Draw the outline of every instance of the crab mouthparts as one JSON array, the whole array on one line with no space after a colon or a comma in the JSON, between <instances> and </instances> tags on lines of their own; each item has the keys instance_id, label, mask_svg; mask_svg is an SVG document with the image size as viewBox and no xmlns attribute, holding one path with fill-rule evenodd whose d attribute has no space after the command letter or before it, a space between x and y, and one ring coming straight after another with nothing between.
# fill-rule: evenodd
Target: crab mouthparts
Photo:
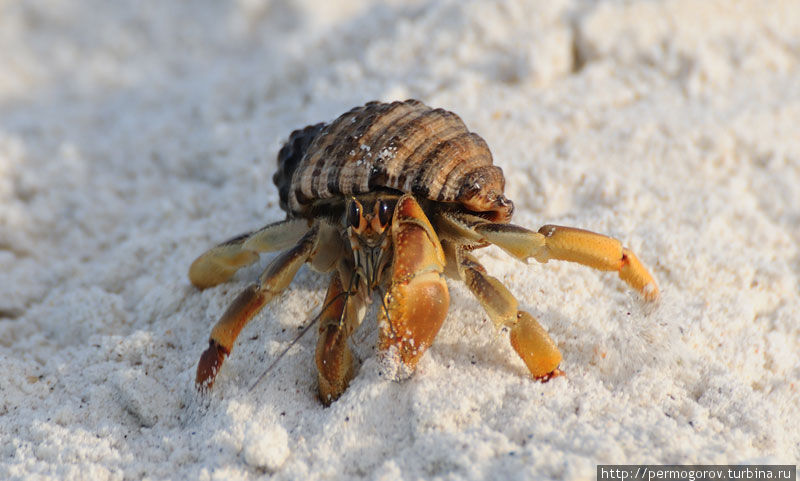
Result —
<instances>
[{"instance_id":1,"label":"crab mouthparts","mask_svg":"<svg viewBox=\"0 0 800 481\"><path fill-rule=\"evenodd\" d=\"M358 266L367 287L371 294L377 288L380 282L383 265L384 249L380 246L375 247L362 249L362 257L357 261L360 261Z\"/></svg>"}]
</instances>

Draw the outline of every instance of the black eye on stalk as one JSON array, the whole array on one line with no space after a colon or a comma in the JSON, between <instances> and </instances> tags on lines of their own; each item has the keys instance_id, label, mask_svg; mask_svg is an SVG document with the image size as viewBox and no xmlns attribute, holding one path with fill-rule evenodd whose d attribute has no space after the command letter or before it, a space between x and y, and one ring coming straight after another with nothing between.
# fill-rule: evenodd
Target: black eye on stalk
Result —
<instances>
[{"instance_id":1,"label":"black eye on stalk","mask_svg":"<svg viewBox=\"0 0 800 481\"><path fill-rule=\"evenodd\" d=\"M378 210L378 214L379 220L381 225L384 226L388 225L391 220L391 213L389 205L381 200L379 200Z\"/></svg>"},{"instance_id":2,"label":"black eye on stalk","mask_svg":"<svg viewBox=\"0 0 800 481\"><path fill-rule=\"evenodd\" d=\"M360 225L361 215L361 206L359 202L354 199L349 202L348 208L347 219L348 224L352 227L356 228Z\"/></svg>"}]
</instances>

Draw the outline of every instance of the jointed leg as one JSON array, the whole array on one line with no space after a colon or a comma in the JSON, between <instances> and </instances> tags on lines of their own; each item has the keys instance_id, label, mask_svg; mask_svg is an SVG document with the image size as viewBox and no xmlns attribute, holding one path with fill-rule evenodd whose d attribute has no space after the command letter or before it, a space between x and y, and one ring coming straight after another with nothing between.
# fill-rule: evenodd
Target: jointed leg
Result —
<instances>
[{"instance_id":1,"label":"jointed leg","mask_svg":"<svg viewBox=\"0 0 800 481\"><path fill-rule=\"evenodd\" d=\"M524 362L534 378L545 381L562 373L557 369L562 358L558 348L541 325L527 312L518 310L518 301L499 280L487 274L485 268L463 249L457 247L449 242L445 242L444 246L448 261L458 267L458 274L481 304L497 328L508 327L510 330L510 341L514 349Z\"/></svg>"},{"instance_id":2,"label":"jointed leg","mask_svg":"<svg viewBox=\"0 0 800 481\"><path fill-rule=\"evenodd\" d=\"M210 249L197 258L192 264L189 270L189 277L192 284L201 289L211 287L228 280L236 271L257 261L259 257L258 253L279 250L291 247L309 230L308 222L304 219L291 219L268 225L257 231L239 235Z\"/></svg>"},{"instance_id":3,"label":"jointed leg","mask_svg":"<svg viewBox=\"0 0 800 481\"><path fill-rule=\"evenodd\" d=\"M334 401L344 392L353 376L353 365L352 354L347 341L359 323L365 311L363 301L359 296L351 294L345 295L339 273L335 272L332 277L324 303L325 307L319 318L319 337L316 350L316 363L318 371L319 389L319 398L326 406Z\"/></svg>"},{"instance_id":4,"label":"jointed leg","mask_svg":"<svg viewBox=\"0 0 800 481\"><path fill-rule=\"evenodd\" d=\"M647 301L654 301L658 296L658 288L653 277L636 256L616 239L592 232L575 228L550 225L545 225L535 232L513 224L499 224L476 220L472 217L444 213L440 220L447 229L457 232L476 243L492 243L521 260L526 260L531 257L542 263L552 259L576 262L599 270L616 271L621 279L640 292Z\"/></svg>"},{"instance_id":5,"label":"jointed leg","mask_svg":"<svg viewBox=\"0 0 800 481\"><path fill-rule=\"evenodd\" d=\"M317 246L318 228L316 227L310 231L291 249L283 253L273 260L260 277L259 282L249 285L231 304L214 327L210 335L209 346L202 355L197 368L196 382L197 388L203 390L210 389L225 357L230 354L234 343L242 329L266 303L271 300L291 282L299 268L314 255Z\"/></svg>"}]
</instances>

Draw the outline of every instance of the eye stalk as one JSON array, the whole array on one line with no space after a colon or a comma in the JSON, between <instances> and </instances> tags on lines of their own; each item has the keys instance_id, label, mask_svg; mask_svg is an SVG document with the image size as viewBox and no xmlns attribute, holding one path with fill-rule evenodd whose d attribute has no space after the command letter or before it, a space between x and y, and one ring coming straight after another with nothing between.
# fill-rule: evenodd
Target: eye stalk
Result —
<instances>
[{"instance_id":1,"label":"eye stalk","mask_svg":"<svg viewBox=\"0 0 800 481\"><path fill-rule=\"evenodd\" d=\"M347 212L347 222L351 227L356 228L360 226L362 215L362 205L354 198L349 201Z\"/></svg>"}]
</instances>

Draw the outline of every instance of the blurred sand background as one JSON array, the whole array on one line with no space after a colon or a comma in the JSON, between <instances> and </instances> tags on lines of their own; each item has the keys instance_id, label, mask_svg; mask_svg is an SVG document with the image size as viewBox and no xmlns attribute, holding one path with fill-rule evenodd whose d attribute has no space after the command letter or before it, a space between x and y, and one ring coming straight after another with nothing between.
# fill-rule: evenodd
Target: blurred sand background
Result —
<instances>
[{"instance_id":1,"label":"blurred sand background","mask_svg":"<svg viewBox=\"0 0 800 481\"><path fill-rule=\"evenodd\" d=\"M0 0L0 365L0 479L180 479L518 479L592 480L597 463L797 463L800 458L800 5L797 1L629 1L348 1L338 2L243 0L232 2ZM193 375L212 325L238 291L262 270L271 255L223 285L201 292L190 286L185 273L193 258L216 242L283 217L271 179L278 149L294 128L334 118L356 104L410 97L455 111L488 142L507 177L507 195L516 202L515 223L535 229L546 223L577 226L615 236L638 253L658 279L663 294L657 307L646 306L613 275L559 262L525 266L492 247L478 253L481 260L547 328L563 353L566 376L545 384L533 383L502 332L498 334L464 286L451 282L452 310L437 340L408 382L387 382L378 376L373 311L354 339L361 366L347 394L327 410L315 400L314 334L305 337L252 393L247 388L320 306L327 279L307 269L244 330L209 399L194 396Z\"/></svg>"}]
</instances>

